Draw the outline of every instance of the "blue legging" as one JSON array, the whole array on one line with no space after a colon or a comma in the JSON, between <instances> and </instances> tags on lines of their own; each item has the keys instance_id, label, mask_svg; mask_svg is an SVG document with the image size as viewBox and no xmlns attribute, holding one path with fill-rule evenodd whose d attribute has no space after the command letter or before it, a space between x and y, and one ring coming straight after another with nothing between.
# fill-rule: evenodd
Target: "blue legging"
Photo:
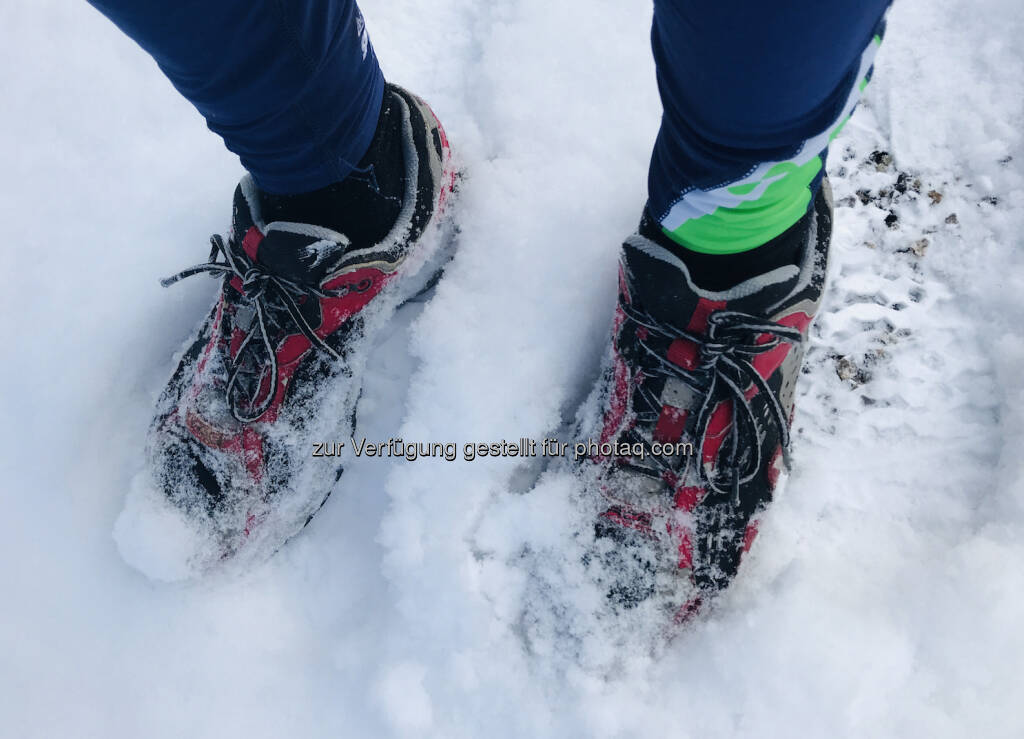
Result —
<instances>
[{"instance_id":1,"label":"blue legging","mask_svg":"<svg viewBox=\"0 0 1024 739\"><path fill-rule=\"evenodd\" d=\"M712 3L689 0L655 0L652 40L664 113L650 166L648 209L670 236L699 251L717 251L720 240L756 246L795 222L806 208L821 176L824 144L845 119L870 68L870 50L889 0L722 0ZM383 77L355 0L89 0L153 56L178 90L191 101L264 190L285 195L310 191L344 178L361 158L371 142L383 95Z\"/></svg>"},{"instance_id":2,"label":"blue legging","mask_svg":"<svg viewBox=\"0 0 1024 739\"><path fill-rule=\"evenodd\" d=\"M696 251L715 253L753 248L782 233L808 211L823 173L827 144L848 118L871 72L871 60L883 33L883 16L890 0L715 0L655 0L652 43L664 113L649 169L649 213L675 240Z\"/></svg>"},{"instance_id":3,"label":"blue legging","mask_svg":"<svg viewBox=\"0 0 1024 739\"><path fill-rule=\"evenodd\" d=\"M88 0L152 55L176 89L200 111L211 130L220 135L263 189L280 195L312 191L344 178L354 168L371 143L383 98L384 80L355 0Z\"/></svg>"}]
</instances>

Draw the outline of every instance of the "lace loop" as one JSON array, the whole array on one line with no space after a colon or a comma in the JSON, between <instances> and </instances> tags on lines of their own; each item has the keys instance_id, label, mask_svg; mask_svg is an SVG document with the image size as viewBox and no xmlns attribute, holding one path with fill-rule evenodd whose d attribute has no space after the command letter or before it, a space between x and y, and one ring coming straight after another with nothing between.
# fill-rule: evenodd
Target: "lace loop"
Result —
<instances>
[{"instance_id":1,"label":"lace loop","mask_svg":"<svg viewBox=\"0 0 1024 739\"><path fill-rule=\"evenodd\" d=\"M302 285L262 269L260 265L234 249L218 233L210 237L211 249L208 262L193 266L160 281L164 288L195 274L206 273L212 276L238 277L241 283L240 299L252 306L257 332L251 323L234 357L230 359L226 395L229 408L234 418L242 424L254 422L269 409L277 393L279 381L277 355L267 327L267 320L271 312L276 309L275 322L281 315L280 306L292 323L313 346L335 360L341 356L320 338L301 312L299 305L301 300L340 297L356 288L348 285L329 291L313 286ZM261 346L269 359L270 385L264 399L253 407L253 398L244 399L239 378L244 374L255 374L246 368L246 360L251 354L254 346ZM256 364L258 377L263 376L263 368L257 359ZM256 345L251 340L258 334L260 342ZM249 413L241 410L243 404L249 407ZM263 384L260 380L255 391Z\"/></svg>"},{"instance_id":2,"label":"lace loop","mask_svg":"<svg viewBox=\"0 0 1024 739\"><path fill-rule=\"evenodd\" d=\"M710 492L731 497L736 504L740 504L740 487L754 479L762 467L763 458L761 438L765 430L750 401L760 394L767 404L771 421L778 430L785 463L789 464L789 427L779 399L752 363L757 356L773 350L784 342L795 345L804 341L798 328L784 326L764 318L733 310L719 310L709 314L707 335L700 335L657 319L625 302L621 308L627 318L647 330L637 335L637 343L642 352L641 371L644 377L656 376L679 379L699 394L700 403L695 422L696 450L701 456L709 437L710 422L715 409L723 399L731 401L732 417L728 432L728 453L723 460L720 446L714 469L724 471L728 477L727 488L721 474L713 474L704 463L697 464L701 481ZM671 361L649 343L652 335L668 341L683 339L697 346L697 363L693 369L687 369ZM649 451L647 458L654 461L655 467L625 462L624 467L647 476L664 479L666 473L676 473L683 459L672 465ZM657 411L637 414L637 421L649 425L657 421ZM658 401L640 382L638 387L647 401ZM629 430L630 437L644 445L648 442L634 429ZM748 397L746 389L752 385L756 391ZM648 402L648 408L658 408L659 402Z\"/></svg>"}]
</instances>

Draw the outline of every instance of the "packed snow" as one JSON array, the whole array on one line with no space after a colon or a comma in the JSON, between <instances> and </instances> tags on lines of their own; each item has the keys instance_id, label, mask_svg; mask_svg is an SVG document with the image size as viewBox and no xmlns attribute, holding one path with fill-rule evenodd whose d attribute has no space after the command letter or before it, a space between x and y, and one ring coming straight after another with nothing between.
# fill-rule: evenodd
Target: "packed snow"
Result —
<instances>
[{"instance_id":1,"label":"packed snow","mask_svg":"<svg viewBox=\"0 0 1024 739\"><path fill-rule=\"evenodd\" d=\"M152 404L173 367L172 356L206 310L217 285L199 278L165 291L157 280L205 257L208 234L225 230L239 165L138 48L84 2L7 4L0 29L5 114L0 121L5 267L0 302L6 328L0 414L0 735L13 737L642 736L1019 736L1024 730L1019 674L1024 658L1024 348L1024 53L1024 15L1017 0L899 0L865 101L833 146L829 167L838 208L829 291L815 327L795 420L794 467L734 587L713 613L652 651L622 623L618 632L596 621L569 532L579 525L572 476L516 459L355 458L314 523L270 560L251 569L173 585L145 577L120 559L114 526L142 462ZM643 204L647 161L660 113L648 43L651 5L640 0L586 2L363 1L363 9L386 76L426 97L441 117L463 166L457 255L433 295L403 309L371 359L356 438L459 443L544 438L559 433L595 378L611 319L618 243L634 228ZM181 543L171 514L135 535L172 547Z\"/></svg>"}]
</instances>

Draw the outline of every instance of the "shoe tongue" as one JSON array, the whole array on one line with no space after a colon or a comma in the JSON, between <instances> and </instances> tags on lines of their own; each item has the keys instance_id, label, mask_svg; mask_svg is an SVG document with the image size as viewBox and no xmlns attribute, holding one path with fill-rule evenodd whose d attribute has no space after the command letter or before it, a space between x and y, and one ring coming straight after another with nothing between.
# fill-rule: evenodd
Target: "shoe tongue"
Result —
<instances>
[{"instance_id":1,"label":"shoe tongue","mask_svg":"<svg viewBox=\"0 0 1024 739\"><path fill-rule=\"evenodd\" d=\"M235 239L250 258L254 260L267 272L301 285L320 286L333 270L349 245L349 239L339 232L315 225L280 221L264 225L260 214L256 189L250 178L246 175L235 190L232 228Z\"/></svg>"},{"instance_id":2,"label":"shoe tongue","mask_svg":"<svg viewBox=\"0 0 1024 739\"><path fill-rule=\"evenodd\" d=\"M255 256L256 260L267 272L295 283L310 286L320 286L332 272L348 246L348 239L341 234L321 227L301 224L279 222L267 225L265 235L258 245Z\"/></svg>"},{"instance_id":3,"label":"shoe tongue","mask_svg":"<svg viewBox=\"0 0 1024 739\"><path fill-rule=\"evenodd\" d=\"M623 259L630 298L655 318L685 328L700 305L717 309L725 308L768 318L770 311L794 291L800 281L800 269L794 265L780 267L742 282L726 291L715 292L703 290L694 284L685 263L665 248L640 235L633 235L623 246Z\"/></svg>"}]
</instances>

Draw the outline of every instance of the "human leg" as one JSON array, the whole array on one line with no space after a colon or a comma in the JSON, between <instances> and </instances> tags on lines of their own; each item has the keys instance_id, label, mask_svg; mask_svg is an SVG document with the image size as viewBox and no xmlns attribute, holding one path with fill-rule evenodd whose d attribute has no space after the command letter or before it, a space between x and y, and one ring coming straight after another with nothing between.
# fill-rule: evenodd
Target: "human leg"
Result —
<instances>
[{"instance_id":1,"label":"human leg","mask_svg":"<svg viewBox=\"0 0 1024 739\"><path fill-rule=\"evenodd\" d=\"M653 42L665 112L651 162L649 196L638 232L624 242L620 263L619 294L608 366L580 420L580 435L612 444L579 467L587 490L599 493L592 565L611 602L620 608L652 605L683 620L728 585L757 532L757 518L771 500L779 475L788 465L790 420L808 329L822 296L832 225L830 196L823 180L826 146L848 117L867 78L885 3L787 2L781 3L727 2L714 5L676 0L656 0Z\"/></svg>"},{"instance_id":2,"label":"human leg","mask_svg":"<svg viewBox=\"0 0 1024 739\"><path fill-rule=\"evenodd\" d=\"M239 158L263 191L289 194L311 191L341 180L353 170L369 146L376 127L384 92L384 81L361 14L354 0L182 0L172 3L149 0L89 0L150 54L177 90L197 108L211 128Z\"/></svg>"},{"instance_id":3,"label":"human leg","mask_svg":"<svg viewBox=\"0 0 1024 739\"><path fill-rule=\"evenodd\" d=\"M397 307L436 278L448 255L444 213L455 184L447 137L432 110L419 98L383 80L353 0L220 0L162 5L145 0L127 3L96 0L96 4L140 43L249 170L235 191L231 234L213 237L210 260L166 280L166 284L204 272L220 279L218 300L188 343L159 401L147 442L151 476L138 477L115 531L124 558L154 578L175 579L198 575L232 557L252 561L270 554L313 517L341 474L337 459L317 459L316 442L345 438L353 431L367 353Z\"/></svg>"}]
</instances>

